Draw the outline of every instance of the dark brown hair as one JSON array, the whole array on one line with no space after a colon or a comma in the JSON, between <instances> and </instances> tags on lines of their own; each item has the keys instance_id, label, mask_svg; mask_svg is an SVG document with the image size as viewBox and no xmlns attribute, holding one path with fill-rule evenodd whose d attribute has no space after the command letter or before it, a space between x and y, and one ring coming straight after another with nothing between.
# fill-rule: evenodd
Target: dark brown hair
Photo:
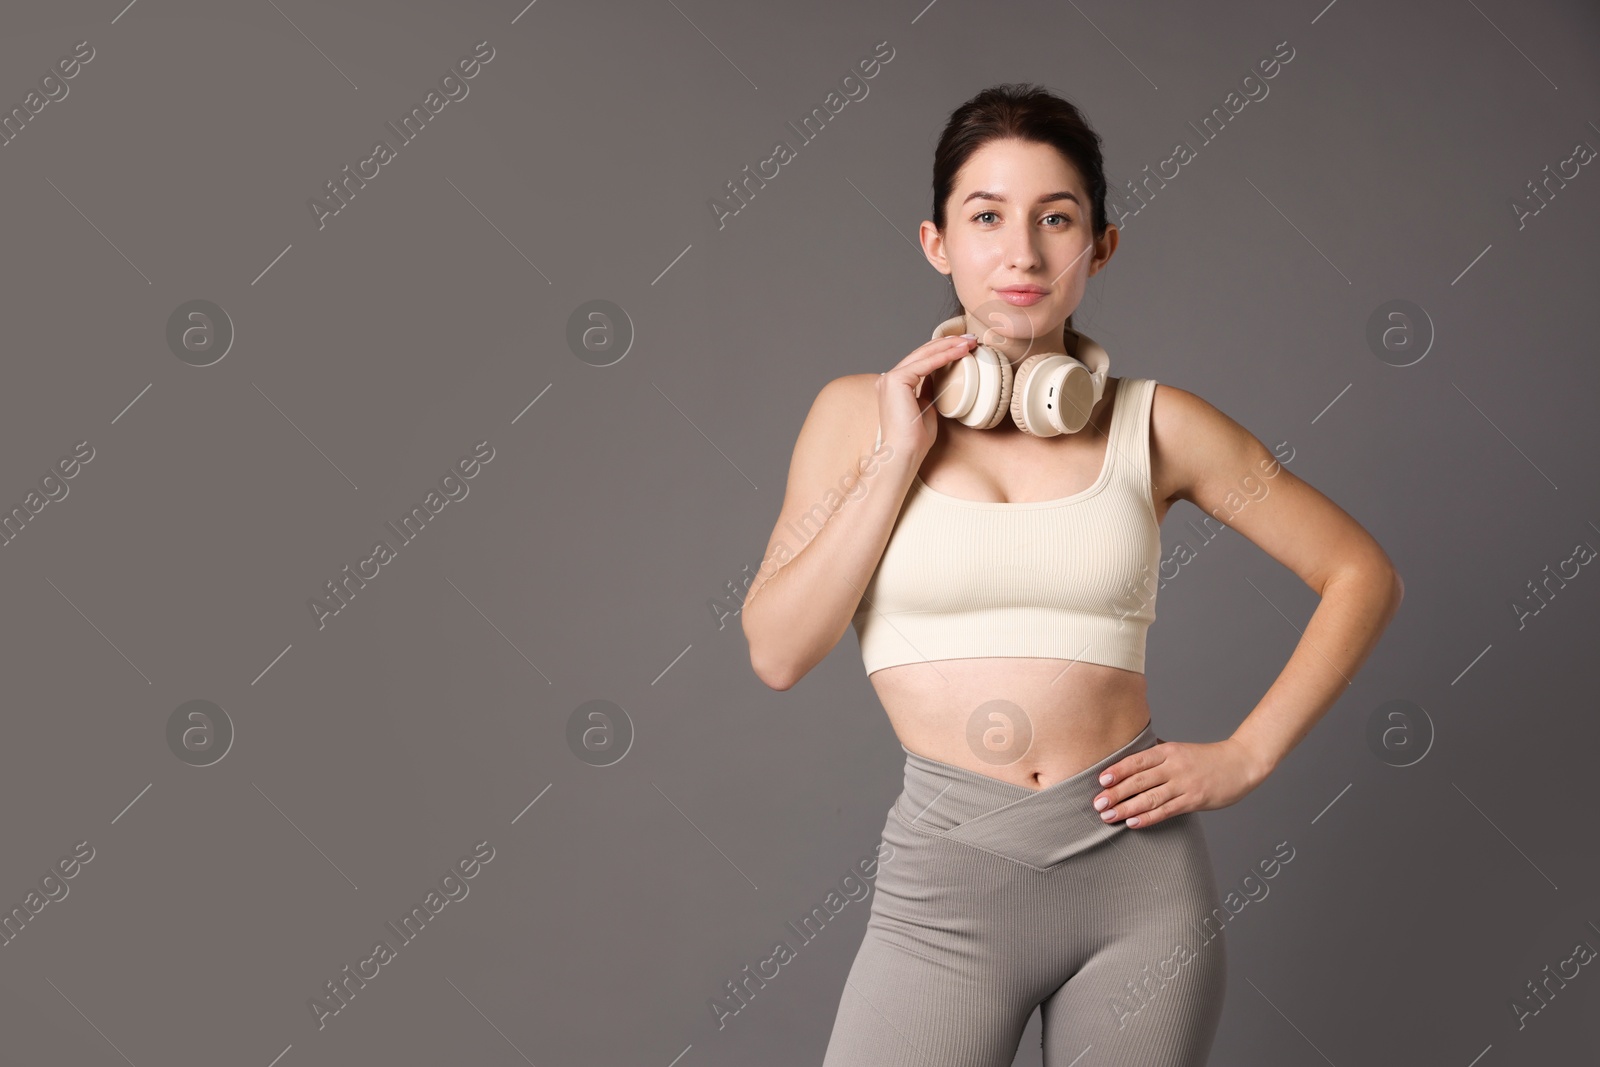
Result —
<instances>
[{"instance_id":1,"label":"dark brown hair","mask_svg":"<svg viewBox=\"0 0 1600 1067\"><path fill-rule=\"evenodd\" d=\"M1076 166L1086 184L1090 200L1092 232L1096 240L1103 236L1108 226L1105 207L1106 185L1100 137L1075 105L1041 87L1026 83L1004 83L985 89L953 111L936 147L933 172L933 222L942 233L946 226L946 206L959 170L980 147L993 140L1010 138L1045 144L1056 148ZM966 311L955 297L955 308L947 317ZM1071 328L1072 315L1065 322Z\"/></svg>"}]
</instances>

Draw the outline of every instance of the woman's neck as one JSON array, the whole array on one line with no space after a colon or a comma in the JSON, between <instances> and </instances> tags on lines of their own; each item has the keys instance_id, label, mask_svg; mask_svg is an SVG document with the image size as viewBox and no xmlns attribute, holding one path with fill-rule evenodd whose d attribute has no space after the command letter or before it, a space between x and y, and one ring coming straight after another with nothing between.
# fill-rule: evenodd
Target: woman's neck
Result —
<instances>
[{"instance_id":1,"label":"woman's neck","mask_svg":"<svg viewBox=\"0 0 1600 1067\"><path fill-rule=\"evenodd\" d=\"M966 317L967 328L965 332L976 334L980 343L985 345L1007 360L1014 368L1024 359L1031 355L1039 353L1063 353L1076 357L1076 335L1066 328L1064 323L1051 333L1037 337L1004 337L991 328L984 326L968 313Z\"/></svg>"}]
</instances>

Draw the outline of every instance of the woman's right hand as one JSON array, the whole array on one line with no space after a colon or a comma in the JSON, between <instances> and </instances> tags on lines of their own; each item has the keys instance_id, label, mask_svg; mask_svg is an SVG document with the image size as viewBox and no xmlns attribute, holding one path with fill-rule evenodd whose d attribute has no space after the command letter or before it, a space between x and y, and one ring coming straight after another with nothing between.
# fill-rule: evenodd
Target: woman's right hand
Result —
<instances>
[{"instance_id":1,"label":"woman's right hand","mask_svg":"<svg viewBox=\"0 0 1600 1067\"><path fill-rule=\"evenodd\" d=\"M877 384L879 420L884 442L890 444L898 454L903 450L918 460L927 455L936 440L939 415L931 389L922 398L917 395L920 384L927 376L971 352L978 342L974 337L954 336L930 341L916 348L890 370L879 375Z\"/></svg>"}]
</instances>

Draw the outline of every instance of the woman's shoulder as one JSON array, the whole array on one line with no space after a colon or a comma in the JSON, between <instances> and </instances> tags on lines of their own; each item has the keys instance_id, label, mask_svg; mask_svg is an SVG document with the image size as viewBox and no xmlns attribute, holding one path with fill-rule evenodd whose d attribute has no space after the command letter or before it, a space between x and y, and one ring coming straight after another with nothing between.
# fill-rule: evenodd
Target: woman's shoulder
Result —
<instances>
[{"instance_id":1,"label":"woman's shoulder","mask_svg":"<svg viewBox=\"0 0 1600 1067\"><path fill-rule=\"evenodd\" d=\"M822 452L826 458L822 461L830 467L837 467L837 458L852 454L861 447L872 448L878 429L876 382L880 376L873 373L844 374L825 382L813 399L796 445L797 452Z\"/></svg>"},{"instance_id":2,"label":"woman's shoulder","mask_svg":"<svg viewBox=\"0 0 1600 1067\"><path fill-rule=\"evenodd\" d=\"M1159 426L1169 430L1173 435L1214 434L1232 421L1228 416L1196 393L1175 385L1149 380L1152 394L1152 432ZM1144 381L1144 379L1125 379L1124 381Z\"/></svg>"},{"instance_id":3,"label":"woman's shoulder","mask_svg":"<svg viewBox=\"0 0 1600 1067\"><path fill-rule=\"evenodd\" d=\"M1177 386L1161 383L1155 386L1149 422L1150 447L1153 464L1166 488L1171 492L1187 491L1217 472L1247 468L1269 453L1266 447L1252 432L1214 405L1192 391Z\"/></svg>"},{"instance_id":4,"label":"woman's shoulder","mask_svg":"<svg viewBox=\"0 0 1600 1067\"><path fill-rule=\"evenodd\" d=\"M852 373L831 379L822 386L813 402L812 409L818 416L836 425L843 423L858 431L864 429L867 439L872 441L877 431L877 383L881 375L874 373Z\"/></svg>"}]
</instances>

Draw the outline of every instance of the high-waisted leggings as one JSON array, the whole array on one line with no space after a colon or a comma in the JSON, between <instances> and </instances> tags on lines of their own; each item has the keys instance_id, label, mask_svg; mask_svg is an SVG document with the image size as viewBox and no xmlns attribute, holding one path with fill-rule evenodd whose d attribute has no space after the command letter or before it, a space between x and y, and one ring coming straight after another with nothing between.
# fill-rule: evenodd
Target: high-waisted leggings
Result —
<instances>
[{"instance_id":1,"label":"high-waisted leggings","mask_svg":"<svg viewBox=\"0 0 1600 1067\"><path fill-rule=\"evenodd\" d=\"M823 1067L1010 1067L1033 1009L1042 1008L1044 1067L1196 1067L1206 1062L1222 1011L1226 972L1220 901L1198 812L1186 812L1141 829L1103 821L1092 805L1104 768L1159 741L1150 724L1133 740L1079 774L1038 791L906 751L904 788L888 813L865 938L846 979Z\"/></svg>"}]
</instances>

